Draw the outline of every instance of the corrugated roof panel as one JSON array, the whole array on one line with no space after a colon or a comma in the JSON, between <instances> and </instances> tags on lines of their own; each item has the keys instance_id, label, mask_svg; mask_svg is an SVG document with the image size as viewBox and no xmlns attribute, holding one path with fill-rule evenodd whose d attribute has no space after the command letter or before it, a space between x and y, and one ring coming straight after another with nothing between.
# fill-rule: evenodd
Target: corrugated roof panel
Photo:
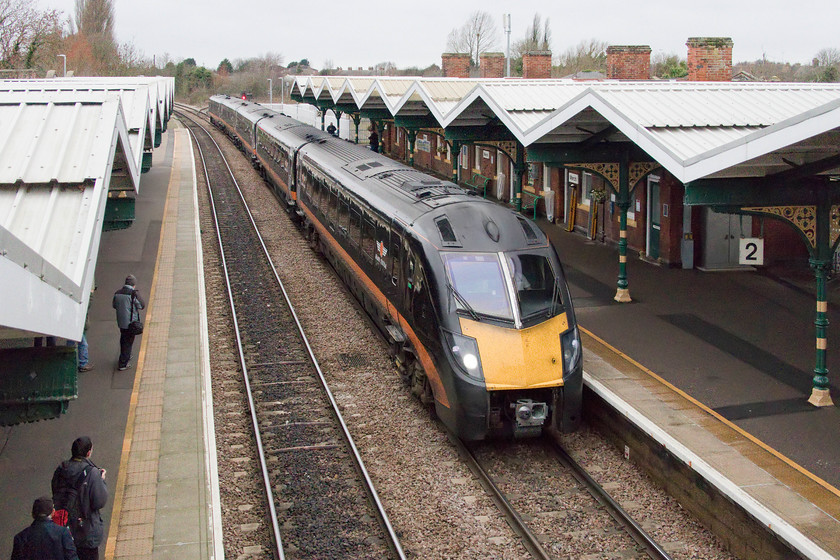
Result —
<instances>
[{"instance_id":1,"label":"corrugated roof panel","mask_svg":"<svg viewBox=\"0 0 840 560\"><path fill-rule=\"evenodd\" d=\"M466 80L426 80L419 82L420 87L426 92L429 97L437 103L448 101L459 101L465 96L474 88L478 81Z\"/></svg>"},{"instance_id":2,"label":"corrugated roof panel","mask_svg":"<svg viewBox=\"0 0 840 560\"><path fill-rule=\"evenodd\" d=\"M0 188L0 215L5 219L0 225L72 280L80 284L83 271L82 260L87 255L80 253L85 235L85 224L94 219L91 214L95 209L93 201L94 184L85 185L49 185L19 186L15 188Z\"/></svg>"},{"instance_id":3,"label":"corrugated roof panel","mask_svg":"<svg viewBox=\"0 0 840 560\"><path fill-rule=\"evenodd\" d=\"M535 81L528 81L492 82L483 86L485 90L500 107L506 111L529 111L533 110L552 111L561 107L586 90L588 85L577 82L553 80L543 82Z\"/></svg>"},{"instance_id":4,"label":"corrugated roof panel","mask_svg":"<svg viewBox=\"0 0 840 560\"><path fill-rule=\"evenodd\" d=\"M99 138L101 122L109 117L103 117L104 103L54 103L50 102L28 103L5 103L0 100L0 123L10 136L0 147L0 183L12 184L18 181L29 183L47 183L54 181L65 183L81 183L88 179L96 178L91 170L107 159L105 152L111 149L111 138ZM115 100L108 109L111 121L115 119L118 104ZM97 161L91 166L92 158Z\"/></svg>"},{"instance_id":5,"label":"corrugated roof panel","mask_svg":"<svg viewBox=\"0 0 840 560\"><path fill-rule=\"evenodd\" d=\"M381 90L386 96L393 97L402 97L414 83L414 80L406 79L382 79L377 81Z\"/></svg>"},{"instance_id":6,"label":"corrugated roof panel","mask_svg":"<svg viewBox=\"0 0 840 560\"><path fill-rule=\"evenodd\" d=\"M840 89L832 86L817 86L810 84L740 84L736 86L727 82L721 85L681 83L677 84L608 84L594 88L602 97L634 121L647 128L656 127L715 127L738 126L768 126L822 106L840 98Z\"/></svg>"},{"instance_id":7,"label":"corrugated roof panel","mask_svg":"<svg viewBox=\"0 0 840 560\"><path fill-rule=\"evenodd\" d=\"M649 131L654 139L661 143L674 153L680 159L687 160L729 143L743 138L756 131L761 130L761 127L732 127L722 128L704 127L682 128L663 128L650 129Z\"/></svg>"}]
</instances>

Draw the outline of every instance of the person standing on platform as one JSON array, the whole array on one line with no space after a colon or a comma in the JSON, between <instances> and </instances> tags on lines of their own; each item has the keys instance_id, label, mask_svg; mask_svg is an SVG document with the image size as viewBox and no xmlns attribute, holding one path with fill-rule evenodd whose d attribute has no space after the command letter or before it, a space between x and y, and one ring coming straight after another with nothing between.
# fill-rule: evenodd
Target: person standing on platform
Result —
<instances>
[{"instance_id":1,"label":"person standing on platform","mask_svg":"<svg viewBox=\"0 0 840 560\"><path fill-rule=\"evenodd\" d=\"M129 330L129 326L132 321L141 320L139 311L145 308L145 302L140 296L136 287L136 278L132 275L128 275L122 288L116 291L113 297L112 305L116 312L117 323L121 333L120 340L120 352L118 364L118 368L121 372L129 367L132 356L132 349L135 337Z\"/></svg>"},{"instance_id":2,"label":"person standing on platform","mask_svg":"<svg viewBox=\"0 0 840 560\"><path fill-rule=\"evenodd\" d=\"M375 128L372 128L370 133L369 140L369 145L372 152L379 153L379 138Z\"/></svg>"},{"instance_id":3,"label":"person standing on platform","mask_svg":"<svg viewBox=\"0 0 840 560\"><path fill-rule=\"evenodd\" d=\"M16 534L14 538L11 560L79 560L73 538L68 528L55 524L52 519L54 511L53 501L50 497L44 496L35 500L32 507L32 516L34 520L30 526Z\"/></svg>"},{"instance_id":4,"label":"person standing on platform","mask_svg":"<svg viewBox=\"0 0 840 560\"><path fill-rule=\"evenodd\" d=\"M98 468L90 459L92 452L92 443L89 437L84 436L76 439L71 446L71 459L62 462L55 470L51 484L55 506L59 508L53 516L53 520L60 525L67 524L74 539L77 553L80 560L99 560L99 549L104 533L104 524L100 511L107 503L108 492L105 480L107 470Z\"/></svg>"}]
</instances>

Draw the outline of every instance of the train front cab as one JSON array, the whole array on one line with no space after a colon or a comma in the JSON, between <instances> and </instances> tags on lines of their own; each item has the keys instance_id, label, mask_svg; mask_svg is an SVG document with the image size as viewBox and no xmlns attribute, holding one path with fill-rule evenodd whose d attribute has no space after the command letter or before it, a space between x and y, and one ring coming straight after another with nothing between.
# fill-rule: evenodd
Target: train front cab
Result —
<instances>
[{"instance_id":1,"label":"train front cab","mask_svg":"<svg viewBox=\"0 0 840 560\"><path fill-rule=\"evenodd\" d=\"M559 261L551 247L492 253L468 252L444 252L440 306L444 319L442 349L453 374L441 376L448 379L449 407L436 406L437 414L465 440L475 440L490 437L528 437L540 435L548 426L563 433L577 429L581 421L582 375L581 345L569 294Z\"/></svg>"}]
</instances>

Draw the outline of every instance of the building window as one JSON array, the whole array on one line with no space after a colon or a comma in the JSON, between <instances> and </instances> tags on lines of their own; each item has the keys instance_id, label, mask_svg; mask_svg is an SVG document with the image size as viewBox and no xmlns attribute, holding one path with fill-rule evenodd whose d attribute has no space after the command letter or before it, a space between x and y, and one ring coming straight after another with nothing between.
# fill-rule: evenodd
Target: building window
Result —
<instances>
[{"instance_id":1,"label":"building window","mask_svg":"<svg viewBox=\"0 0 840 560\"><path fill-rule=\"evenodd\" d=\"M581 200L584 205L590 205L591 201L591 193L592 189L593 177L591 173L583 172L582 189L582 195Z\"/></svg>"}]
</instances>

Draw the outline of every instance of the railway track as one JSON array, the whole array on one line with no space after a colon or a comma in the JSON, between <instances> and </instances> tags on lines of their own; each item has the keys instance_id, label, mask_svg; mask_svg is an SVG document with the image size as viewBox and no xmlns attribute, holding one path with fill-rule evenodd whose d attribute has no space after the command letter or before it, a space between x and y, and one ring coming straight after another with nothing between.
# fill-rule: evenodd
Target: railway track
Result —
<instances>
[{"instance_id":1,"label":"railway track","mask_svg":"<svg viewBox=\"0 0 840 560\"><path fill-rule=\"evenodd\" d=\"M242 375L266 499L265 510L273 542L273 555L279 558L405 558L402 548L383 508L314 355L241 192L220 149L193 110L180 105L175 110L196 141L212 207L238 354L238 365ZM235 537L241 540L241 529Z\"/></svg>"},{"instance_id":2,"label":"railway track","mask_svg":"<svg viewBox=\"0 0 840 560\"><path fill-rule=\"evenodd\" d=\"M553 438L546 436L537 440L488 445L468 445L449 433L450 440L493 500L532 557L543 560L570 556L565 544L573 540L591 542L592 553L613 552L622 558L650 558L656 560L671 560L670 556ZM558 496L549 491L546 481L563 480L558 486L562 489L562 495ZM577 523L585 517L575 515L576 511L585 512L586 523ZM580 546L578 542L573 547L575 554L580 554ZM494 471L501 473L498 482L493 475ZM506 476L512 472L521 473L516 477Z\"/></svg>"}]
</instances>

